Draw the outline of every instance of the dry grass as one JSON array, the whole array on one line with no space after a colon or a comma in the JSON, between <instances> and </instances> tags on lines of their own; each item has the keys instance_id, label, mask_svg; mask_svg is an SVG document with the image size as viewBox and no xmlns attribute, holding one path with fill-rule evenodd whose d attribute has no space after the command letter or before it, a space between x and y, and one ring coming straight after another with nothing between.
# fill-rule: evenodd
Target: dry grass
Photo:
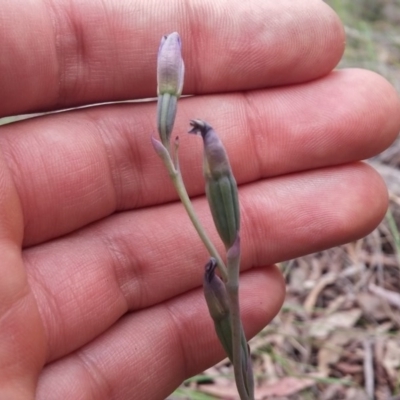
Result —
<instances>
[{"instance_id":1,"label":"dry grass","mask_svg":"<svg viewBox=\"0 0 400 400\"><path fill-rule=\"evenodd\" d=\"M391 203L386 218L374 232L359 241L284 263L280 266L287 282L287 294L284 306L273 322L251 341L252 354L257 385L256 399L295 400L299 399L400 400L400 232L400 141L397 141L391 148L369 162L383 175L389 189ZM362 67L376 71L389 79L400 93L400 0L330 0L329 4L339 13L346 27L347 48L340 66ZM191 399L195 400L224 399L237 399L230 363L225 360L218 365L191 379L179 388L170 399Z\"/></svg>"}]
</instances>

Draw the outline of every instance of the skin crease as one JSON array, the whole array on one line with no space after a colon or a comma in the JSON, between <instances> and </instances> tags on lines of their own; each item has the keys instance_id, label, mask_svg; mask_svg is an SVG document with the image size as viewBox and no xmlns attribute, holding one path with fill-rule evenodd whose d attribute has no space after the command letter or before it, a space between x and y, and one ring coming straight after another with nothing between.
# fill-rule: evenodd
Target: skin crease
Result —
<instances>
[{"instance_id":1,"label":"skin crease","mask_svg":"<svg viewBox=\"0 0 400 400\"><path fill-rule=\"evenodd\" d=\"M221 250L204 197L200 139L185 134L191 118L202 118L214 127L226 147L239 188L242 224L241 309L247 337L255 335L277 314L284 298L284 282L274 263L360 238L375 228L385 214L388 196L382 179L368 166L358 161L383 151L395 139L400 127L400 102L392 86L373 72L354 70L333 71L343 52L344 35L340 20L325 3L315 0L304 2L258 0L233 4L231 0L170 1L167 7L155 1L16 0L2 4L0 15L2 59L0 63L1 96L0 116L54 110L81 105L154 96L156 92L156 56L161 35L177 30L181 34L186 71L184 93L197 95L180 99L175 131L181 136L180 159L185 181L201 220ZM212 328L200 287L207 254L183 210L148 137L155 129L155 102L105 105L49 115L0 127L0 398L12 400L103 399L164 399L184 380L225 357Z\"/></svg>"}]
</instances>

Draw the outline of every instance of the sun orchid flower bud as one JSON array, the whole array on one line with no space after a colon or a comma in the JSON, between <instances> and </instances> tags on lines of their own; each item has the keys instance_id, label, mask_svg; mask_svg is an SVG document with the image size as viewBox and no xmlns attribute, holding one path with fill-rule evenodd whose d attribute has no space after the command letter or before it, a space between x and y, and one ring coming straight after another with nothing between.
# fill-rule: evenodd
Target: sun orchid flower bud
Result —
<instances>
[{"instance_id":1,"label":"sun orchid flower bud","mask_svg":"<svg viewBox=\"0 0 400 400\"><path fill-rule=\"evenodd\" d=\"M176 31L162 37L158 53L157 70L158 96L167 93L179 97L182 91L184 78L184 65L181 53L181 40L179 35Z\"/></svg>"},{"instance_id":2,"label":"sun orchid flower bud","mask_svg":"<svg viewBox=\"0 0 400 400\"><path fill-rule=\"evenodd\" d=\"M176 32L162 37L158 53L157 70L157 85L158 99L157 120L159 135L164 146L169 147L169 141L175 119L177 107L177 100L180 96L182 91L184 79L184 65L181 53L181 41L178 33Z\"/></svg>"},{"instance_id":3,"label":"sun orchid flower bud","mask_svg":"<svg viewBox=\"0 0 400 400\"><path fill-rule=\"evenodd\" d=\"M203 170L206 183L206 193L213 219L218 232L227 249L233 245L240 229L240 217L239 210L238 193L236 181L232 173L228 157L225 149L220 139L212 127L205 122L200 120L191 120L192 129L188 133L200 133L203 139L204 149L204 153Z\"/></svg>"},{"instance_id":4,"label":"sun orchid flower bud","mask_svg":"<svg viewBox=\"0 0 400 400\"><path fill-rule=\"evenodd\" d=\"M205 272L203 282L203 289L209 312L214 322L215 330L222 345L229 358L232 360L232 337L229 302L228 295L225 286L220 277L215 274L215 270L217 263L215 259L212 257L205 267Z\"/></svg>"},{"instance_id":5,"label":"sun orchid flower bud","mask_svg":"<svg viewBox=\"0 0 400 400\"><path fill-rule=\"evenodd\" d=\"M215 259L211 258L205 267L205 272L203 282L203 288L205 297L209 311L214 323L216 333L229 359L233 362L233 347L231 324L231 315L229 305L228 295L226 287L222 280L215 273L217 263ZM245 383L247 392L252 395L254 391L251 361L249 354L248 345L245 338L243 328L241 328L241 340L242 364L241 368Z\"/></svg>"}]
</instances>

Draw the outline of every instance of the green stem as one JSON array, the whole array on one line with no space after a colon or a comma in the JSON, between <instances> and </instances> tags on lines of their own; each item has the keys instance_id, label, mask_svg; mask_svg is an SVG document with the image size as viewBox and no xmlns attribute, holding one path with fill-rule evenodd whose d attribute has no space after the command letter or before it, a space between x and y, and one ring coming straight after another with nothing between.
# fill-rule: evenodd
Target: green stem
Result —
<instances>
[{"instance_id":1,"label":"green stem","mask_svg":"<svg viewBox=\"0 0 400 400\"><path fill-rule=\"evenodd\" d=\"M247 346L243 349L242 342L242 334L244 338L244 332L240 317L239 294L239 280L240 258L240 245L239 238L237 238L235 243L228 252L227 256L228 272L228 280L226 286L230 304L232 340L232 347L234 371L235 379L237 387L241 400L254 400L254 396L250 387L252 387L252 382L247 382L248 378L246 371L247 369L247 361L250 356L248 353Z\"/></svg>"},{"instance_id":2,"label":"green stem","mask_svg":"<svg viewBox=\"0 0 400 400\"><path fill-rule=\"evenodd\" d=\"M207 235L196 214L187 192L178 166L178 157L175 153L175 157L177 168L175 168L174 163L171 158L170 154L164 146L165 151L157 151L157 152L163 161L168 171L175 188L184 207L201 240L202 240L210 255L216 259L221 276L226 282L228 278L227 268L217 250Z\"/></svg>"},{"instance_id":3,"label":"green stem","mask_svg":"<svg viewBox=\"0 0 400 400\"><path fill-rule=\"evenodd\" d=\"M207 235L198 219L186 190L182 179L181 174L178 173L173 181L181 201L183 204L197 232L204 244L208 251L210 255L216 259L218 264L219 270L223 279L226 280L228 275L226 267L221 257L213 244Z\"/></svg>"}]
</instances>

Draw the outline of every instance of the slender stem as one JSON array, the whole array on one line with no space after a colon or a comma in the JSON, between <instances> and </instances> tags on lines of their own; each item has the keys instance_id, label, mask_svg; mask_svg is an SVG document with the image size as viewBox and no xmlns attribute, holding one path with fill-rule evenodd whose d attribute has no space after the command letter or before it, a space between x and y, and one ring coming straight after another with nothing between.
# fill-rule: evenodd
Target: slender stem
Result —
<instances>
[{"instance_id":1,"label":"slender stem","mask_svg":"<svg viewBox=\"0 0 400 400\"><path fill-rule=\"evenodd\" d=\"M199 220L192 205L184 184L180 170L175 168L169 152L166 151L161 153L157 152L163 160L182 203L184 206L188 215L198 234L208 251L210 255L216 259L221 276L226 282L228 278L227 268L217 250L209 238ZM178 168L178 157L175 153L175 157L177 168Z\"/></svg>"},{"instance_id":2,"label":"slender stem","mask_svg":"<svg viewBox=\"0 0 400 400\"><path fill-rule=\"evenodd\" d=\"M245 336L243 326L241 323L241 341L243 354L244 356L242 360L243 364L243 375L245 378L245 382L248 395L250 400L254 400L254 379L252 366L250 349Z\"/></svg>"},{"instance_id":3,"label":"slender stem","mask_svg":"<svg viewBox=\"0 0 400 400\"><path fill-rule=\"evenodd\" d=\"M240 257L240 245L238 239L234 246L237 246L236 250L233 255L228 254L227 260L228 266L228 280L226 285L230 304L232 340L232 348L235 380L241 400L253 400L254 398L250 398L245 380L245 377L243 365L242 338L244 334L240 317L239 294L239 279Z\"/></svg>"},{"instance_id":4,"label":"slender stem","mask_svg":"<svg viewBox=\"0 0 400 400\"><path fill-rule=\"evenodd\" d=\"M226 267L221 257L213 244L207 235L198 219L186 190L182 179L181 174L177 174L174 182L176 189L185 208L198 234L203 242L209 253L212 256L216 259L218 264L219 270L223 279L226 280L228 275Z\"/></svg>"}]
</instances>

